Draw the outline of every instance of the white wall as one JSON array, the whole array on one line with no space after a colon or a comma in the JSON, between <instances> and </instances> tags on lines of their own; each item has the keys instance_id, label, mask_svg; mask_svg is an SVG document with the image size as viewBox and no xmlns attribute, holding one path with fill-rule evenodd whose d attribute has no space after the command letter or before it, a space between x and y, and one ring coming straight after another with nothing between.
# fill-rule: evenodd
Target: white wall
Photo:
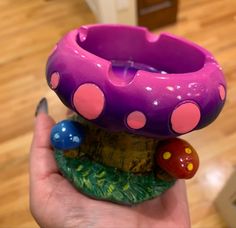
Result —
<instances>
[{"instance_id":1,"label":"white wall","mask_svg":"<svg viewBox=\"0 0 236 228\"><path fill-rule=\"evenodd\" d=\"M133 25L137 25L136 2L136 0L86 0L87 3L97 18L98 22L101 23L117 23Z\"/></svg>"}]
</instances>

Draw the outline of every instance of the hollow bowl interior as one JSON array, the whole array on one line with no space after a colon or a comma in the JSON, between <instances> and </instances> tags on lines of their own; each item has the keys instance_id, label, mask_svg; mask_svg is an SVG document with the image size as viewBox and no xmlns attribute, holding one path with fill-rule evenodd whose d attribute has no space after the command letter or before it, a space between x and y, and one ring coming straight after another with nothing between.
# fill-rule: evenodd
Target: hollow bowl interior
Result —
<instances>
[{"instance_id":1,"label":"hollow bowl interior","mask_svg":"<svg viewBox=\"0 0 236 228\"><path fill-rule=\"evenodd\" d=\"M153 34L142 28L131 27L127 26L97 26L93 27L84 27L80 28L76 40L79 46L85 50L95 55L111 62L113 72L128 78L135 74L139 70L143 70L151 72L156 72L164 74L168 73L169 74L188 73L198 71L204 66L205 56L203 52L195 47L188 44L180 39L178 39L166 34L162 34L158 36Z\"/></svg>"}]
</instances>

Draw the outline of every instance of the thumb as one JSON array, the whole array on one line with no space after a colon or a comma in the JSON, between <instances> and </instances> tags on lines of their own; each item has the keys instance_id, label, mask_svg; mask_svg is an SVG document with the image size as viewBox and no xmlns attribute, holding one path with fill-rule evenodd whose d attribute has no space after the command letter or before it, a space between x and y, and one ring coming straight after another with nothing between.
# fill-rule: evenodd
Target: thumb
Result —
<instances>
[{"instance_id":1,"label":"thumb","mask_svg":"<svg viewBox=\"0 0 236 228\"><path fill-rule=\"evenodd\" d=\"M50 135L51 129L54 125L55 123L53 119L47 114L47 101L44 97L39 103L38 108L37 106L35 125L34 134L32 143L30 151L30 177L32 181L36 181L36 180L45 178L46 177L53 173L58 173L58 169L53 155L53 152L50 145Z\"/></svg>"}]
</instances>

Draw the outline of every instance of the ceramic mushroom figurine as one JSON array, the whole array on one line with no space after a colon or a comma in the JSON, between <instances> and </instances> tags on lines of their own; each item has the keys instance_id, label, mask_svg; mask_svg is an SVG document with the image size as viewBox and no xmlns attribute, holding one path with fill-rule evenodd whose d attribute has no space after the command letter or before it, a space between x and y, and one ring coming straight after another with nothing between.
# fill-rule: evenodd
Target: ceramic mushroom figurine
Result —
<instances>
[{"instance_id":1,"label":"ceramic mushroom figurine","mask_svg":"<svg viewBox=\"0 0 236 228\"><path fill-rule=\"evenodd\" d=\"M78 150L78 156L72 158L67 155L68 148L61 145L55 133L59 130L57 124L52 131L52 144L55 150L55 157L60 170L75 186L78 190L89 196L99 199L113 201L123 204L136 204L157 196L173 185L176 179L180 178L189 179L196 173L199 163L196 151L186 142L175 138L181 135L205 127L216 119L223 107L226 96L226 85L221 68L210 53L198 45L175 36L165 33L154 35L144 28L120 25L91 25L83 26L68 33L58 42L48 60L46 72L48 84L66 106L79 115L71 117L84 129L78 131L78 138L83 139L76 148L69 148ZM172 178L161 178L157 174L157 169L163 173ZM84 137L80 137L83 130Z\"/></svg>"},{"instance_id":2,"label":"ceramic mushroom figurine","mask_svg":"<svg viewBox=\"0 0 236 228\"><path fill-rule=\"evenodd\" d=\"M171 176L177 179L188 179L193 177L197 171L199 166L199 159L196 151L195 150L190 144L183 140L178 138L173 138L171 139L165 140L159 143L157 149L156 155L156 159L157 165L161 167L164 170Z\"/></svg>"},{"instance_id":3,"label":"ceramic mushroom figurine","mask_svg":"<svg viewBox=\"0 0 236 228\"><path fill-rule=\"evenodd\" d=\"M65 155L68 157L76 157L79 153L78 149L80 146L84 138L84 132L82 126L77 122L70 120L63 120L55 125L52 130L50 139L53 146L59 150L63 150Z\"/></svg>"},{"instance_id":4,"label":"ceramic mushroom figurine","mask_svg":"<svg viewBox=\"0 0 236 228\"><path fill-rule=\"evenodd\" d=\"M60 122L56 125L53 128L51 132L51 141L54 146L58 149L68 150L72 149L79 148L80 145L84 137L83 129L79 123L69 120L65 120Z\"/></svg>"}]
</instances>

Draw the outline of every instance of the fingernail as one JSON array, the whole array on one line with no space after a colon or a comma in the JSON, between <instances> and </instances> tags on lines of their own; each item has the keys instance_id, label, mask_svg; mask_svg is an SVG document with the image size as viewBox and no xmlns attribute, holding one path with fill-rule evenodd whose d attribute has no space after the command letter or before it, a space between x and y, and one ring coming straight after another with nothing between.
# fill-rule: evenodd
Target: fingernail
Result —
<instances>
[{"instance_id":1,"label":"fingernail","mask_svg":"<svg viewBox=\"0 0 236 228\"><path fill-rule=\"evenodd\" d=\"M44 113L48 114L48 103L46 98L45 97L41 99L38 104L36 108L35 114L35 118L39 113Z\"/></svg>"}]
</instances>

